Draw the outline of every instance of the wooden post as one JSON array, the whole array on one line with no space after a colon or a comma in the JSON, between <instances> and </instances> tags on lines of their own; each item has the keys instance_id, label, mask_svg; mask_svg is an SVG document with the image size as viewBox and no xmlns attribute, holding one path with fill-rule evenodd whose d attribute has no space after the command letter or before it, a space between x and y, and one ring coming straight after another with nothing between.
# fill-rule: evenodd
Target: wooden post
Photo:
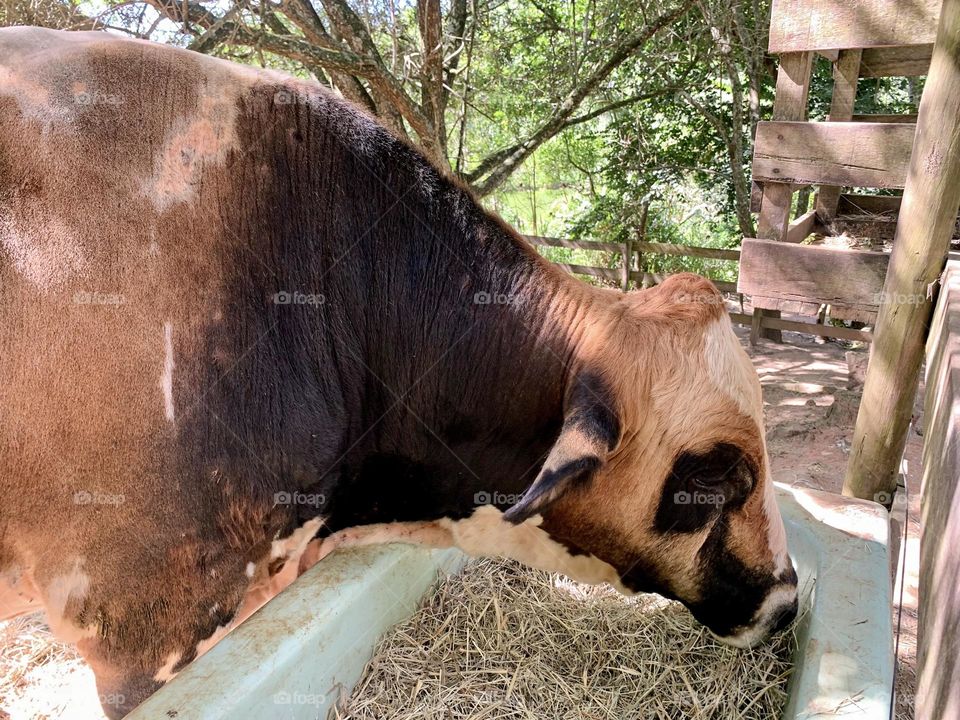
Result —
<instances>
[{"instance_id":1,"label":"wooden post","mask_svg":"<svg viewBox=\"0 0 960 720\"><path fill-rule=\"evenodd\" d=\"M892 497L897 484L898 472L914 401L932 304L929 295L944 265L960 199L960 0L944 0L929 74L920 104L916 136L878 317L875 336L843 489L845 494L868 499Z\"/></svg>"},{"instance_id":2,"label":"wooden post","mask_svg":"<svg viewBox=\"0 0 960 720\"><path fill-rule=\"evenodd\" d=\"M862 49L841 50L833 67L834 83L829 119L830 122L850 121L853 116L862 55ZM820 188L817 196L816 211L822 223L836 216L841 188L833 186L825 186Z\"/></svg>"},{"instance_id":3,"label":"wooden post","mask_svg":"<svg viewBox=\"0 0 960 720\"><path fill-rule=\"evenodd\" d=\"M646 241L648 219L649 215L649 200L641 205L641 215L636 239L637 243L641 243ZM649 286L646 279L646 270L643 252L638 244L636 253L637 255L637 270L642 274L641 287L645 289Z\"/></svg>"},{"instance_id":4,"label":"wooden post","mask_svg":"<svg viewBox=\"0 0 960 720\"><path fill-rule=\"evenodd\" d=\"M623 242L623 247L621 252L622 256L621 279L621 288L623 292L628 292L629 290L632 255L633 253L631 240L629 237Z\"/></svg>"},{"instance_id":5,"label":"wooden post","mask_svg":"<svg viewBox=\"0 0 960 720\"><path fill-rule=\"evenodd\" d=\"M773 120L803 121L807 118L808 99L814 52L793 52L781 54L774 101ZM790 223L793 186L785 183L764 183L758 221L757 237L763 239L784 240ZM780 318L780 311L755 308L750 343L755 344L761 336L779 343L782 339L780 330L762 329L762 317Z\"/></svg>"},{"instance_id":6,"label":"wooden post","mask_svg":"<svg viewBox=\"0 0 960 720\"><path fill-rule=\"evenodd\" d=\"M773 120L794 121L806 121L809 90L814 52L798 52L781 54L774 101ZM790 220L793 186L785 183L764 183L758 223L757 237L761 239L783 240Z\"/></svg>"}]
</instances>

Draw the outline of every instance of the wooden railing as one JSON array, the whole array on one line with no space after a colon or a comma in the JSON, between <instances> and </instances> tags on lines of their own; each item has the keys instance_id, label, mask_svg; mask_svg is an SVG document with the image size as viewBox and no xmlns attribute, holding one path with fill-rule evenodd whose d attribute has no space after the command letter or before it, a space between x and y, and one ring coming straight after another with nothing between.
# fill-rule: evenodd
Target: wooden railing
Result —
<instances>
[{"instance_id":1,"label":"wooden railing","mask_svg":"<svg viewBox=\"0 0 960 720\"><path fill-rule=\"evenodd\" d=\"M573 273L619 282L622 289L629 289L631 281L646 287L660 283L668 274L635 269L643 267L642 255L674 256L739 261L740 249L723 249L640 241L617 243L583 240L575 240L526 235L526 239L535 246L577 249L617 253L621 254L621 263L619 269L604 266L572 264L557 262L553 263ZM737 293L736 282L710 278L722 292Z\"/></svg>"},{"instance_id":2,"label":"wooden railing","mask_svg":"<svg viewBox=\"0 0 960 720\"><path fill-rule=\"evenodd\" d=\"M739 261L742 251L738 248L712 248L642 241L633 241L622 243L566 239L528 235L524 238L535 246L588 250L621 254L620 268L554 262L560 267L572 273L618 282L624 291L629 290L631 281L644 288L660 283L670 273L656 273L635 269L644 267L643 255L653 255ZM842 339L869 342L872 338L868 331L786 319L757 314L752 315L744 312L730 312L731 321L752 328L754 332L761 330L784 330ZM710 278L720 291L738 295L742 306L743 294L737 291L737 281L729 281Z\"/></svg>"}]
</instances>

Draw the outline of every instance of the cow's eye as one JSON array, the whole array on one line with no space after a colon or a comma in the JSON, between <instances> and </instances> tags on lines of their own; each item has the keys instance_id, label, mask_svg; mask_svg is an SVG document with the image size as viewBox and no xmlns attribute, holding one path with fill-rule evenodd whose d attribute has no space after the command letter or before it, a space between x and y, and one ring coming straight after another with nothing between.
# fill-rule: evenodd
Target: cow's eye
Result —
<instances>
[{"instance_id":1,"label":"cow's eye","mask_svg":"<svg viewBox=\"0 0 960 720\"><path fill-rule=\"evenodd\" d=\"M722 483L726 478L726 474L714 474L710 475L702 474L697 474L691 480L696 484L705 487L713 487Z\"/></svg>"},{"instance_id":2,"label":"cow's eye","mask_svg":"<svg viewBox=\"0 0 960 720\"><path fill-rule=\"evenodd\" d=\"M751 463L738 448L731 444L719 443L706 452L682 452L676 457L671 471L666 480L655 520L655 527L664 532L692 532L708 526L726 509L737 506L745 500L753 486L755 474Z\"/></svg>"}]
</instances>

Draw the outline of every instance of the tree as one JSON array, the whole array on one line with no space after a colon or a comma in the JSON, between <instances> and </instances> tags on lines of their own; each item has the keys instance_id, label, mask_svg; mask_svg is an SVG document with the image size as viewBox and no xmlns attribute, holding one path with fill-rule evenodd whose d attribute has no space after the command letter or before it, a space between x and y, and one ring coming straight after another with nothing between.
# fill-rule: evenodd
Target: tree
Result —
<instances>
[{"instance_id":1,"label":"tree","mask_svg":"<svg viewBox=\"0 0 960 720\"><path fill-rule=\"evenodd\" d=\"M232 0L208 5L194 0L112 0L109 8L93 20L99 25L139 37L170 42L195 50L247 62L254 61L312 76L379 116L394 132L413 141L437 164L456 173L483 197L497 189L539 146L568 128L589 121L610 110L669 90L656 74L647 74L644 91L627 96L618 93L608 82L625 63L649 54L656 67L656 36L663 35L690 10L696 0L657 0L624 5L613 0L582 0L582 4L552 0L450 0L446 7L438 0L418 0L410 6L391 0ZM497 70L521 76L522 67L494 66L490 60L505 53L536 64L513 91L541 101L527 104L523 130L477 157L466 151L470 117L495 115L504 95L488 93L483 81L496 83ZM516 45L503 46L504 35Z\"/></svg>"}]
</instances>

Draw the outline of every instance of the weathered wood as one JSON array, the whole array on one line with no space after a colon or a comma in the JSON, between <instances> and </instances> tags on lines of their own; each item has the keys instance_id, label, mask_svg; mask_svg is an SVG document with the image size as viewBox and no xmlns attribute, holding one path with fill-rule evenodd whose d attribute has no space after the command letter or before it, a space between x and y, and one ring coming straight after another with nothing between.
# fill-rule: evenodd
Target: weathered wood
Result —
<instances>
[{"instance_id":1,"label":"weathered wood","mask_svg":"<svg viewBox=\"0 0 960 720\"><path fill-rule=\"evenodd\" d=\"M638 242L633 245L638 251L669 256L685 256L725 260L739 260L740 256L739 249L710 248L666 243L646 242Z\"/></svg>"},{"instance_id":2,"label":"weathered wood","mask_svg":"<svg viewBox=\"0 0 960 720\"><path fill-rule=\"evenodd\" d=\"M914 77L928 74L933 48L933 44L923 44L898 47L882 47L865 49L862 58L860 76L865 78L880 77Z\"/></svg>"},{"instance_id":3,"label":"weathered wood","mask_svg":"<svg viewBox=\"0 0 960 720\"><path fill-rule=\"evenodd\" d=\"M850 328L829 326L813 323L765 317L757 311L753 314L730 312L729 317L733 323L753 328L754 319L758 318L761 326L825 337L832 337L847 340L865 342L872 342L873 334L867 331Z\"/></svg>"},{"instance_id":4,"label":"weathered wood","mask_svg":"<svg viewBox=\"0 0 960 720\"><path fill-rule=\"evenodd\" d=\"M960 707L960 633L960 552L960 467L960 372L960 263L949 262L926 346L926 363L924 413L924 437L922 466L919 591L917 718L921 720L945 720L950 717L948 708Z\"/></svg>"},{"instance_id":5,"label":"weathered wood","mask_svg":"<svg viewBox=\"0 0 960 720\"><path fill-rule=\"evenodd\" d=\"M814 230L817 220L817 214L816 210L810 210L789 224L784 240L785 242L794 243L800 243L810 235Z\"/></svg>"},{"instance_id":6,"label":"weathered wood","mask_svg":"<svg viewBox=\"0 0 960 720\"><path fill-rule=\"evenodd\" d=\"M822 337L830 337L853 341L872 342L873 337L871 333L864 330L813 323L775 318L763 318L763 326L783 330L804 333Z\"/></svg>"},{"instance_id":7,"label":"weathered wood","mask_svg":"<svg viewBox=\"0 0 960 720\"><path fill-rule=\"evenodd\" d=\"M621 277L619 269L608 268L575 264L562 263L556 262L555 265L571 273L584 275L606 279L608 280L619 281Z\"/></svg>"},{"instance_id":8,"label":"weathered wood","mask_svg":"<svg viewBox=\"0 0 960 720\"><path fill-rule=\"evenodd\" d=\"M773 120L788 121L800 121L806 119L809 90L814 53L808 52L788 53L781 56L777 79L773 112ZM782 239L786 233L790 218L793 188L786 178L765 178L770 182L764 183L758 220L758 235L763 238L774 239ZM754 180L758 179L754 172Z\"/></svg>"},{"instance_id":9,"label":"weathered wood","mask_svg":"<svg viewBox=\"0 0 960 720\"><path fill-rule=\"evenodd\" d=\"M885 46L898 46L933 42L940 9L940 0L773 0L769 41L769 52L777 53L830 49L867 48Z\"/></svg>"},{"instance_id":10,"label":"weathered wood","mask_svg":"<svg viewBox=\"0 0 960 720\"><path fill-rule=\"evenodd\" d=\"M846 313L845 316L869 321L877 309L886 271L888 255L884 253L817 246L807 246L744 238L737 291L752 296L754 307L786 309L791 302L817 307L821 304L828 304Z\"/></svg>"},{"instance_id":11,"label":"weathered wood","mask_svg":"<svg viewBox=\"0 0 960 720\"><path fill-rule=\"evenodd\" d=\"M916 124L917 118L917 114L855 114L849 119L855 122L868 122L887 123L910 124Z\"/></svg>"},{"instance_id":12,"label":"weathered wood","mask_svg":"<svg viewBox=\"0 0 960 720\"><path fill-rule=\"evenodd\" d=\"M862 53L861 49L840 50L837 61L833 66L834 85L829 116L830 122L847 122L852 119L857 89ZM835 217L841 188L825 185L820 187L815 207L821 219Z\"/></svg>"},{"instance_id":13,"label":"weathered wood","mask_svg":"<svg viewBox=\"0 0 960 720\"><path fill-rule=\"evenodd\" d=\"M588 240L575 240L549 237L528 235L522 236L529 242L536 246L542 246L589 250L609 252L620 252L623 244Z\"/></svg>"},{"instance_id":14,"label":"weathered wood","mask_svg":"<svg viewBox=\"0 0 960 720\"><path fill-rule=\"evenodd\" d=\"M901 196L885 196L854 194L841 194L837 211L841 214L856 214L891 215L895 217L899 212L901 201Z\"/></svg>"},{"instance_id":15,"label":"weathered wood","mask_svg":"<svg viewBox=\"0 0 960 720\"><path fill-rule=\"evenodd\" d=\"M751 180L750 211L753 213L759 213L761 207L762 197L762 186L755 181Z\"/></svg>"},{"instance_id":16,"label":"weathered wood","mask_svg":"<svg viewBox=\"0 0 960 720\"><path fill-rule=\"evenodd\" d=\"M563 263L553 263L570 273L595 277L618 282L622 281L622 269L591 266ZM642 283L646 282L651 286L661 282L672 273L654 273L635 271L631 270L629 279ZM710 278L711 282L722 292L737 293L737 283Z\"/></svg>"},{"instance_id":17,"label":"weathered wood","mask_svg":"<svg viewBox=\"0 0 960 720\"><path fill-rule=\"evenodd\" d=\"M901 201L901 196L875 196L851 194L841 195L837 216L829 225L830 231L836 234L847 233L854 237L862 237L878 240L890 241L894 239ZM960 222L956 222L952 234L953 240L960 239Z\"/></svg>"},{"instance_id":18,"label":"weathered wood","mask_svg":"<svg viewBox=\"0 0 960 720\"><path fill-rule=\"evenodd\" d=\"M763 309L756 307L754 307L751 320L751 330L749 339L750 345L756 345L761 337L761 335L763 324Z\"/></svg>"},{"instance_id":19,"label":"weathered wood","mask_svg":"<svg viewBox=\"0 0 960 720\"><path fill-rule=\"evenodd\" d=\"M861 240L868 240L873 244L880 244L893 241L895 235L897 222L896 217L864 215L839 215L824 224L825 231L831 235L844 235Z\"/></svg>"},{"instance_id":20,"label":"weathered wood","mask_svg":"<svg viewBox=\"0 0 960 720\"><path fill-rule=\"evenodd\" d=\"M645 284L644 287L650 287L660 283L670 275L675 273L655 273L635 271L631 273L631 278ZM737 282L725 281L712 278L707 278L722 292L733 293L737 293Z\"/></svg>"},{"instance_id":21,"label":"weathered wood","mask_svg":"<svg viewBox=\"0 0 960 720\"><path fill-rule=\"evenodd\" d=\"M905 181L916 126L908 124L858 123L846 122L832 123L778 122L758 123L753 165L753 178L760 181L788 181L798 184L807 184L889 188L902 187Z\"/></svg>"},{"instance_id":22,"label":"weathered wood","mask_svg":"<svg viewBox=\"0 0 960 720\"><path fill-rule=\"evenodd\" d=\"M813 66L814 53L810 52L781 54L773 110L773 120L800 121L807 119L808 98ZM758 216L758 227L757 232L760 237L778 240L783 239L788 229L791 214L792 196L795 188L791 183L770 182L764 183ZM778 343L782 339L779 330L764 330L758 326L755 332L751 333L751 344L755 344L761 336ZM779 312L760 310L758 316L779 317Z\"/></svg>"},{"instance_id":23,"label":"weathered wood","mask_svg":"<svg viewBox=\"0 0 960 720\"><path fill-rule=\"evenodd\" d=\"M860 498L874 498L879 492L892 493L896 486L899 466L906 439L923 355L925 334L932 306L928 296L944 265L960 199L960 0L944 0L931 67L919 107L918 131L902 201L900 216L879 311L875 340L860 405L843 492ZM947 705L930 701L923 712L918 704L917 720L945 716Z\"/></svg>"}]
</instances>

